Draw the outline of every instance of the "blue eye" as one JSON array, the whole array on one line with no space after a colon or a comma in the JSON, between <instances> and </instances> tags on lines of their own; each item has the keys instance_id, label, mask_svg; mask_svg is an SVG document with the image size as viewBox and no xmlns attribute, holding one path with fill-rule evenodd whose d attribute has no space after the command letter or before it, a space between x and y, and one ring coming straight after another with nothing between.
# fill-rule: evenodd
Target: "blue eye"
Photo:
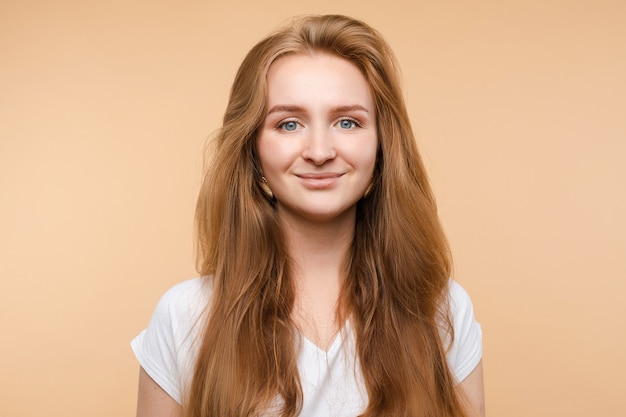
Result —
<instances>
[{"instance_id":1,"label":"blue eye","mask_svg":"<svg viewBox=\"0 0 626 417\"><path fill-rule=\"evenodd\" d=\"M288 131L294 131L296 130L298 126L297 122L293 121L287 121L283 123L282 123L280 127L285 130Z\"/></svg>"},{"instance_id":2,"label":"blue eye","mask_svg":"<svg viewBox=\"0 0 626 417\"><path fill-rule=\"evenodd\" d=\"M339 122L339 124L340 128L345 129L350 129L357 126L357 124L355 121L348 119L344 119Z\"/></svg>"}]
</instances>

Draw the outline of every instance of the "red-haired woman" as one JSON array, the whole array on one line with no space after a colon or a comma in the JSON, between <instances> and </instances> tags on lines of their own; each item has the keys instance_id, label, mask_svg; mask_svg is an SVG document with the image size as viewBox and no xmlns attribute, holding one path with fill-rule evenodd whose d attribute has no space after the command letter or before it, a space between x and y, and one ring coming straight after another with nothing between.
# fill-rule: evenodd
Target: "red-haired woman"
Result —
<instances>
[{"instance_id":1,"label":"red-haired woman","mask_svg":"<svg viewBox=\"0 0 626 417\"><path fill-rule=\"evenodd\" d=\"M141 366L137 416L231 417L240 416L394 416L484 416L481 329L474 319L471 302L462 288L450 279L450 252L437 215L435 202L417 149L397 77L394 56L378 32L361 22L342 15L302 17L258 43L248 54L238 72L198 200L196 215L200 278L178 284L163 296L147 329L131 343Z\"/></svg>"}]
</instances>

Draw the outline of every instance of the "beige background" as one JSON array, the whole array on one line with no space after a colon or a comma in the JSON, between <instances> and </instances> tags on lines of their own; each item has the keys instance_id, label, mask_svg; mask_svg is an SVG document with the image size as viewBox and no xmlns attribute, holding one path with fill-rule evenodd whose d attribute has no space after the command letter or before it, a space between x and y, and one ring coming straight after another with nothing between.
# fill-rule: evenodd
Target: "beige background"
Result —
<instances>
[{"instance_id":1,"label":"beige background","mask_svg":"<svg viewBox=\"0 0 626 417\"><path fill-rule=\"evenodd\" d=\"M626 1L383 1L310 1L308 7L292 1L5 1L0 1L0 416L133 416L138 366L127 343L146 323L159 296L174 283L195 276L191 223L206 137L218 127L235 71L248 48L291 14L339 12L365 19L385 35L400 59L411 117L439 200L441 215L455 254L457 279L470 291L485 333L484 356L488 411L491 416L623 416L626 361L626 216L626 117Z\"/></svg>"}]
</instances>

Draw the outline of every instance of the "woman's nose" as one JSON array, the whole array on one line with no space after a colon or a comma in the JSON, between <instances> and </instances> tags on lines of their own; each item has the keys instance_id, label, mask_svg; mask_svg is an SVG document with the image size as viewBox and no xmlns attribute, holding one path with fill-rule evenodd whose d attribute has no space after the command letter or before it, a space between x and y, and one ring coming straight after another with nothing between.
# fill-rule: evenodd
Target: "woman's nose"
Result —
<instances>
[{"instance_id":1,"label":"woman's nose","mask_svg":"<svg viewBox=\"0 0 626 417\"><path fill-rule=\"evenodd\" d=\"M327 161L336 158L336 151L333 142L332 133L325 129L321 128L311 129L305 140L302 153L302 157L310 161L316 165L321 165Z\"/></svg>"}]
</instances>

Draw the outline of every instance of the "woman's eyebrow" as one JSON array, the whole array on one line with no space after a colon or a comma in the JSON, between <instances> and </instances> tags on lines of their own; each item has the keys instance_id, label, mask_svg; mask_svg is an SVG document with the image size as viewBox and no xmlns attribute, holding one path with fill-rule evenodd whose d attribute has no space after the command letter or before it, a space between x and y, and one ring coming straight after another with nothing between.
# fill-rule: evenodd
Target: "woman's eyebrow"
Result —
<instances>
[{"instance_id":1,"label":"woman's eyebrow","mask_svg":"<svg viewBox=\"0 0 626 417\"><path fill-rule=\"evenodd\" d=\"M303 107L295 105L286 105L281 104L273 106L268 112L268 115L273 113L280 112L304 112L305 110Z\"/></svg>"},{"instance_id":2,"label":"woman's eyebrow","mask_svg":"<svg viewBox=\"0 0 626 417\"><path fill-rule=\"evenodd\" d=\"M345 105L334 107L332 108L332 112L337 113L345 112L358 111L362 111L368 113L369 113L369 110L365 107L361 105L357 104L353 104L355 105Z\"/></svg>"}]
</instances>

